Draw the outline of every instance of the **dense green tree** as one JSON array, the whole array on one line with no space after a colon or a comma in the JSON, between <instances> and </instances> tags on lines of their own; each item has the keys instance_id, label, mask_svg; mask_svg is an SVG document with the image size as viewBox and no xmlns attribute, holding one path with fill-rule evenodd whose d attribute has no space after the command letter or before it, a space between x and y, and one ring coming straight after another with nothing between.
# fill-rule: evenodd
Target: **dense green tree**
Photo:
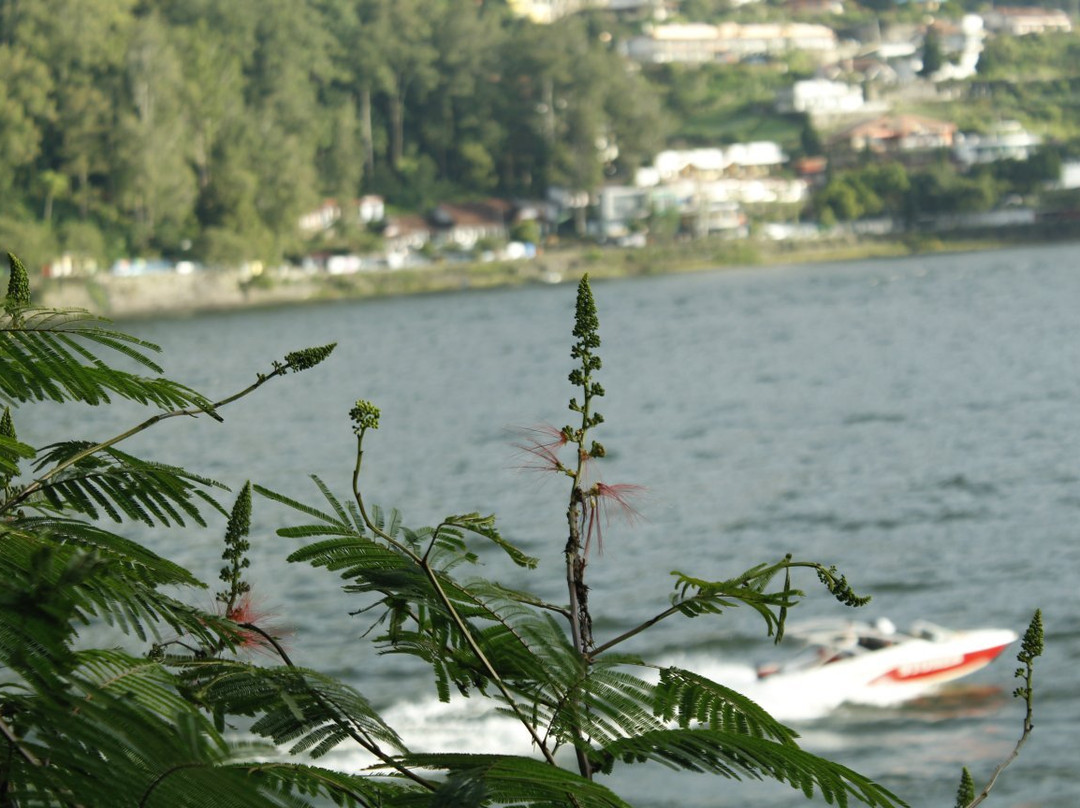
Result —
<instances>
[{"instance_id":1,"label":"dense green tree","mask_svg":"<svg viewBox=\"0 0 1080 808\"><path fill-rule=\"evenodd\" d=\"M56 113L51 94L51 77L46 65L33 57L23 46L2 44L0 48L0 75L5 76L0 88L0 211L10 204L12 187L20 178L24 183L28 175L25 170L31 166L40 154L48 120Z\"/></svg>"},{"instance_id":2,"label":"dense green tree","mask_svg":"<svg viewBox=\"0 0 1080 808\"><path fill-rule=\"evenodd\" d=\"M634 169L649 162L656 153L663 149L671 130L671 126L657 94L613 52L605 51L603 57L604 66L600 68L606 80L604 109L608 119L605 129L605 138L616 151L610 158L604 158L607 174L615 173L632 181Z\"/></svg>"},{"instance_id":3,"label":"dense green tree","mask_svg":"<svg viewBox=\"0 0 1080 808\"><path fill-rule=\"evenodd\" d=\"M975 176L985 173L993 177L1003 192L1007 189L1011 193L1028 194L1039 190L1047 184L1057 182L1061 176L1062 159L1057 148L1044 146L1038 149L1026 160L1011 159L1001 160L980 166L976 171L972 172Z\"/></svg>"},{"instance_id":4,"label":"dense green tree","mask_svg":"<svg viewBox=\"0 0 1080 808\"><path fill-rule=\"evenodd\" d=\"M437 51L433 41L433 17L441 3L434 5L417 0L365 0L366 38L377 43L379 61L378 68L379 88L386 102L389 136L388 160L391 168L397 170L405 151L405 132L407 103L409 99L422 100L437 83L438 77L436 66Z\"/></svg>"},{"instance_id":5,"label":"dense green tree","mask_svg":"<svg viewBox=\"0 0 1080 808\"><path fill-rule=\"evenodd\" d=\"M865 186L850 176L832 178L823 189L816 194L814 203L818 216L828 222L835 221L851 221L861 218L869 213ZM869 200L872 206L875 200Z\"/></svg>"},{"instance_id":6,"label":"dense green tree","mask_svg":"<svg viewBox=\"0 0 1080 808\"><path fill-rule=\"evenodd\" d=\"M133 0L82 0L74 4L61 0L41 0L23 7L15 32L16 39L51 69L55 91L54 164L50 167L65 172L71 179L80 218L86 218L92 210L108 203L112 190L114 165L111 158L119 137L113 127L117 102L124 96L128 42L134 26Z\"/></svg>"},{"instance_id":7,"label":"dense green tree","mask_svg":"<svg viewBox=\"0 0 1080 808\"><path fill-rule=\"evenodd\" d=\"M463 180L481 190L490 190L497 179L492 155L500 146L501 128L491 118L491 89L501 67L496 60L503 37L498 15L488 12L470 0L446 0L432 9L435 18L432 30L432 43L435 49L433 67L435 78L432 88L420 113L422 140L426 151L435 159L441 175L453 180Z\"/></svg>"},{"instance_id":8,"label":"dense green tree","mask_svg":"<svg viewBox=\"0 0 1080 808\"><path fill-rule=\"evenodd\" d=\"M503 4L450 0L428 3L381 0L237 0L226 5L205 0L47 0L33 3L7 0L0 7L0 66L9 80L0 93L0 213L20 222L44 218L47 231L74 217L100 230L111 254L173 252L183 243L230 245L226 252L273 259L294 246L297 217L324 196L350 197L368 190L382 192L398 205L421 205L455 193L541 194L554 182L588 192L607 174L632 168L658 146L663 130L658 102L599 34L599 22L575 18L547 28L512 17Z\"/></svg>"},{"instance_id":9,"label":"dense green tree","mask_svg":"<svg viewBox=\"0 0 1080 808\"><path fill-rule=\"evenodd\" d=\"M324 139L317 151L318 185L327 197L350 201L359 194L364 174L364 152L359 119L354 98L350 95L342 95L337 97L332 105L325 106L326 127Z\"/></svg>"},{"instance_id":10,"label":"dense green tree","mask_svg":"<svg viewBox=\"0 0 1080 808\"><path fill-rule=\"evenodd\" d=\"M244 113L243 93L244 87L243 58L230 41L206 19L200 19L190 24L174 26L175 47L184 71L184 79L179 98L190 140L185 150L194 168L199 192L204 193L213 181L215 156L219 154L224 139Z\"/></svg>"},{"instance_id":11,"label":"dense green tree","mask_svg":"<svg viewBox=\"0 0 1080 808\"><path fill-rule=\"evenodd\" d=\"M940 34L936 28L932 26L927 28L924 38L921 56L922 64L918 74L924 77L931 77L943 67L945 60Z\"/></svg>"},{"instance_id":12,"label":"dense green tree","mask_svg":"<svg viewBox=\"0 0 1080 808\"><path fill-rule=\"evenodd\" d=\"M823 143L820 134L811 120L807 117L800 132L799 149L804 156L817 156L823 154Z\"/></svg>"},{"instance_id":13,"label":"dense green tree","mask_svg":"<svg viewBox=\"0 0 1080 808\"><path fill-rule=\"evenodd\" d=\"M216 155L213 182L201 193L197 212L203 227L196 246L211 264L229 265L260 256L271 250L272 237L259 212L260 187L258 169L252 165L248 141L253 135L238 122Z\"/></svg>"},{"instance_id":14,"label":"dense green tree","mask_svg":"<svg viewBox=\"0 0 1080 808\"><path fill-rule=\"evenodd\" d=\"M887 161L872 164L857 172L857 176L864 186L880 200L880 204L874 212L880 211L895 215L902 211L906 195L910 189L910 178L908 170L898 161Z\"/></svg>"},{"instance_id":15,"label":"dense green tree","mask_svg":"<svg viewBox=\"0 0 1080 808\"><path fill-rule=\"evenodd\" d=\"M652 89L636 74L631 74L626 63L600 40L590 39L587 22L580 18L566 18L552 25L524 27L507 42L502 81L512 93L506 97L502 118L508 125L505 172L514 175L508 183L538 190L554 185L585 194L594 191L606 175L630 169L659 147L665 130L659 104Z\"/></svg>"},{"instance_id":16,"label":"dense green tree","mask_svg":"<svg viewBox=\"0 0 1080 808\"><path fill-rule=\"evenodd\" d=\"M333 78L333 66L330 58L331 36L320 15L313 13L309 3L298 3L293 0L260 0L245 94L248 106L258 115L271 120L287 134L298 138L298 146L313 150L302 155L302 159L310 159L318 137L321 91Z\"/></svg>"},{"instance_id":17,"label":"dense green tree","mask_svg":"<svg viewBox=\"0 0 1080 808\"><path fill-rule=\"evenodd\" d=\"M352 0L319 0L320 12L332 35L328 48L331 65L331 81L340 94L352 96L352 103L357 116L357 131L362 161L361 176L372 177L375 170L376 132L373 95L383 82L383 76L380 70L379 41L374 34L374 9L368 3L359 3ZM352 127L349 123L339 120L338 126ZM342 143L341 148L351 148Z\"/></svg>"},{"instance_id":18,"label":"dense green tree","mask_svg":"<svg viewBox=\"0 0 1080 808\"><path fill-rule=\"evenodd\" d=\"M115 126L120 134L115 177L117 204L132 221L132 247L143 254L160 246L173 247L192 233L194 205L197 193L197 180L187 148L191 141L180 101L184 80L180 59L169 40L169 31L155 14L137 20L127 55L127 83L132 103Z\"/></svg>"},{"instance_id":19,"label":"dense green tree","mask_svg":"<svg viewBox=\"0 0 1080 808\"><path fill-rule=\"evenodd\" d=\"M34 187L42 198L42 209L41 218L47 224L51 223L52 219L53 206L57 200L62 200L69 194L70 182L66 176L59 172L47 169L38 173Z\"/></svg>"},{"instance_id":20,"label":"dense green tree","mask_svg":"<svg viewBox=\"0 0 1080 808\"><path fill-rule=\"evenodd\" d=\"M1000 167L986 166L965 176L947 159L942 158L937 163L918 171L910 171L896 161L879 162L835 175L814 197L813 204L818 216L829 222L854 220L881 215L902 218L910 224L915 223L922 217L945 213L971 213L989 210L997 204L1006 183L999 179L1001 171L1007 171L1008 161Z\"/></svg>"},{"instance_id":21,"label":"dense green tree","mask_svg":"<svg viewBox=\"0 0 1080 808\"><path fill-rule=\"evenodd\" d=\"M106 265L108 254L107 246L104 235L94 223L75 219L68 219L58 229L59 244L60 248L70 253L78 259L94 261L98 266Z\"/></svg>"}]
</instances>

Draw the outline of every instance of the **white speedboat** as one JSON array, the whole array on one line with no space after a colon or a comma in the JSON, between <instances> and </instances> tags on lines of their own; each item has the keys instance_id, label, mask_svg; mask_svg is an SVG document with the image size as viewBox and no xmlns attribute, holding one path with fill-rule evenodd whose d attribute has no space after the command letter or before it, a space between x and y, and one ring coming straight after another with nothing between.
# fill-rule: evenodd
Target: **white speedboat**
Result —
<instances>
[{"instance_id":1,"label":"white speedboat","mask_svg":"<svg viewBox=\"0 0 1080 808\"><path fill-rule=\"evenodd\" d=\"M762 665L757 670L759 695L766 701L812 698L817 706L835 707L842 703L883 705L896 704L931 693L942 685L968 675L984 667L997 658L1019 635L1008 629L951 630L923 621L916 622L907 632L899 632L887 618L872 623L852 622L811 623L788 627L788 635L802 642L802 650L785 662Z\"/></svg>"}]
</instances>

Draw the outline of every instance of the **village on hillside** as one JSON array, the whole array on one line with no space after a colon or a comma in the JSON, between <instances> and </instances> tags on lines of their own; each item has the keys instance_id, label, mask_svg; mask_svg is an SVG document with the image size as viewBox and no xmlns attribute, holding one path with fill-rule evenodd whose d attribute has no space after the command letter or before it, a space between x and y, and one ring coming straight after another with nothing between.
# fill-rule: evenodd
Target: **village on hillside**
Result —
<instances>
[{"instance_id":1,"label":"village on hillside","mask_svg":"<svg viewBox=\"0 0 1080 808\"><path fill-rule=\"evenodd\" d=\"M683 236L761 237L775 240L824 238L838 228L882 236L915 226L932 231L1026 226L1035 223L1038 213L1022 199L1009 199L994 211L940 212L912 222L890 215L841 224L805 217L814 194L835 170L875 160L917 167L943 154L962 170L997 161L1026 161L1044 141L1014 120L993 121L983 132L963 132L949 119L895 112L894 101L920 96L940 98L954 81L973 78L986 39L997 36L1016 37L1073 30L1070 18L1059 9L999 6L984 14L965 14L959 24L944 21L872 29L872 40L841 39L829 25L818 23L723 23L667 22L664 3L611 0L597 3L519 0L511 5L538 23L546 23L590 5L639 12L645 6L654 19L641 34L624 42L623 52L633 63L687 65L751 63L791 52L803 52L817 64L816 77L797 80L776 94L773 107L778 114L802 113L818 131L826 133L821 154L792 159L777 142L757 141L662 151L628 183L607 183L591 194L554 187L544 200L491 199L467 203L442 202L429 212L387 216L381 198L368 197L346 203L330 200L303 218L299 226L312 238L346 219L381 230L384 250L367 256L312 253L307 266L341 274L371 268L423 265L434 257L504 259L530 258L564 223L585 220L585 232L602 244L645 246L658 219ZM1065 162L1053 186L1062 189L1080 188L1080 162ZM843 0L797 0L791 5L823 13L843 11ZM924 63L928 37L940 45L940 65L929 71ZM768 211L782 216L769 222Z\"/></svg>"},{"instance_id":2,"label":"village on hillside","mask_svg":"<svg viewBox=\"0 0 1080 808\"><path fill-rule=\"evenodd\" d=\"M944 111L959 82L974 79L985 44L998 36L1019 38L1072 32L1072 19L1061 9L999 6L955 20L935 16L929 3L922 22L866 25L857 39L828 25L829 16L843 13L845 0L789 0L793 19L811 15L818 22L695 23L672 14L678 5L649 0L516 0L510 4L517 13L542 26L586 8L633 14L644 22L617 46L632 70L675 65L686 72L714 65L760 65L796 55L813 66L813 76L794 78L775 92L768 113L803 119L816 144L793 155L773 140L703 143L663 149L632 174L588 189L551 186L541 199L500 198L445 199L425 210L392 209L380 194L352 199L327 199L296 222L308 248L295 262L307 270L336 274L427 265L437 261L516 260L530 258L568 236L605 245L640 247L657 238L752 237L779 240L821 239L836 233L886 235L907 231L1023 227L1037 222L1040 212L1024 194L1009 194L988 209L966 209L945 204L936 210L881 204L854 206L848 189L829 186L840 173L868 166L900 165L907 173L944 160L962 175L987 164L1026 162L1044 146L1044 136L1009 118L987 121L980 131L963 131L947 114L929 115L904 111L923 100ZM157 271L192 271L191 263L127 260L114 263L113 274L134 275ZM1054 166L1055 175L1041 180L1043 189L1080 189L1080 163L1064 159ZM370 234L363 249L342 247L336 236L343 228ZM52 275L79 274L79 263L63 256L45 270ZM612 161L619 155L617 142L601 141L595 146ZM735 0L736 8L762 0Z\"/></svg>"}]
</instances>

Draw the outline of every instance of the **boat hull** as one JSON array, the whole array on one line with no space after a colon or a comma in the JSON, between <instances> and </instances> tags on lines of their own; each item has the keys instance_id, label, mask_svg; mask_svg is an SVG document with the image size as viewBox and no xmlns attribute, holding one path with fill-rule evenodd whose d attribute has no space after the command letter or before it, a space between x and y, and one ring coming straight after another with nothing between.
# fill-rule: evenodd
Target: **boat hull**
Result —
<instances>
[{"instance_id":1,"label":"boat hull","mask_svg":"<svg viewBox=\"0 0 1080 808\"><path fill-rule=\"evenodd\" d=\"M890 706L931 694L946 684L971 674L990 664L1018 637L1014 632L1002 628L950 632L935 639L907 636L901 641L879 650L834 659L800 669L779 671L763 677L754 693L765 708L776 713L796 717L817 715L846 703L880 706Z\"/></svg>"}]
</instances>

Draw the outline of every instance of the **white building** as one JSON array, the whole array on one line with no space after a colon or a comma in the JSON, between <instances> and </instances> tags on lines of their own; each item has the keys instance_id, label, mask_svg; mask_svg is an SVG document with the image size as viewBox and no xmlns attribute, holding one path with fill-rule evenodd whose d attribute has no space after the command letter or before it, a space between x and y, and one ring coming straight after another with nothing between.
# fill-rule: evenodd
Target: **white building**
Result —
<instances>
[{"instance_id":1,"label":"white building","mask_svg":"<svg viewBox=\"0 0 1080 808\"><path fill-rule=\"evenodd\" d=\"M1062 10L1033 6L1013 7L999 6L984 13L985 25L990 31L1007 33L1016 36L1052 32L1071 32L1072 25L1068 15Z\"/></svg>"},{"instance_id":2,"label":"white building","mask_svg":"<svg viewBox=\"0 0 1080 808\"><path fill-rule=\"evenodd\" d=\"M760 141L742 144L735 144L722 148L704 148L684 150L666 150L657 154L651 167L639 170L635 181L640 187L670 182L679 178L693 177L701 179L715 179L729 174L759 173L782 165L788 160L778 143L767 141Z\"/></svg>"},{"instance_id":3,"label":"white building","mask_svg":"<svg viewBox=\"0 0 1080 808\"><path fill-rule=\"evenodd\" d=\"M616 12L651 12L653 17L664 12L662 0L508 0L509 7L516 15L527 18L535 23L548 24L568 15L587 9L604 9Z\"/></svg>"},{"instance_id":4,"label":"white building","mask_svg":"<svg viewBox=\"0 0 1080 808\"><path fill-rule=\"evenodd\" d=\"M786 88L777 93L776 107L778 112L785 113L799 112L814 115L831 115L857 112L863 109L865 102L863 91L861 87L842 82L819 78L806 80L796 81L790 88Z\"/></svg>"},{"instance_id":5,"label":"white building","mask_svg":"<svg viewBox=\"0 0 1080 808\"><path fill-rule=\"evenodd\" d=\"M602 188L597 195L594 233L605 239L624 239L633 232L642 230L652 214L676 209L681 212L685 205L684 200L678 199L673 189L667 186L641 187L612 185Z\"/></svg>"},{"instance_id":6,"label":"white building","mask_svg":"<svg viewBox=\"0 0 1080 808\"><path fill-rule=\"evenodd\" d=\"M1007 159L1026 160L1030 157L1042 142L1040 137L1029 132L1017 121L1006 121L993 126L987 134L965 133L958 133L955 138L953 153L959 162L967 166Z\"/></svg>"},{"instance_id":7,"label":"white building","mask_svg":"<svg viewBox=\"0 0 1080 808\"><path fill-rule=\"evenodd\" d=\"M1056 187L1063 189L1071 189L1080 188L1080 161L1067 161L1062 164L1060 180Z\"/></svg>"},{"instance_id":8,"label":"white building","mask_svg":"<svg viewBox=\"0 0 1080 808\"><path fill-rule=\"evenodd\" d=\"M683 63L736 62L750 57L777 55L795 50L816 53L824 61L833 60L839 43L836 34L832 29L822 25L801 23L778 23L744 24L726 22L718 25L699 23L670 24L654 26L646 35L630 39L626 46L628 57L644 63Z\"/></svg>"},{"instance_id":9,"label":"white building","mask_svg":"<svg viewBox=\"0 0 1080 808\"><path fill-rule=\"evenodd\" d=\"M562 17L577 12L588 4L583 0L509 0L508 4L513 12L519 16L525 17L535 23L544 24L549 24Z\"/></svg>"},{"instance_id":10,"label":"white building","mask_svg":"<svg viewBox=\"0 0 1080 808\"><path fill-rule=\"evenodd\" d=\"M665 186L678 202L680 209L692 208L695 199L705 199L712 203L718 203L743 205L794 204L806 202L810 197L809 183L803 179L771 178L743 179L728 178L715 180L680 180Z\"/></svg>"},{"instance_id":11,"label":"white building","mask_svg":"<svg viewBox=\"0 0 1080 808\"><path fill-rule=\"evenodd\" d=\"M385 214L385 200L379 195L366 195L360 198L343 203L333 199L327 199L317 208L300 217L298 224L301 231L309 235L327 230L344 218L349 224L369 224L383 221Z\"/></svg>"}]
</instances>

